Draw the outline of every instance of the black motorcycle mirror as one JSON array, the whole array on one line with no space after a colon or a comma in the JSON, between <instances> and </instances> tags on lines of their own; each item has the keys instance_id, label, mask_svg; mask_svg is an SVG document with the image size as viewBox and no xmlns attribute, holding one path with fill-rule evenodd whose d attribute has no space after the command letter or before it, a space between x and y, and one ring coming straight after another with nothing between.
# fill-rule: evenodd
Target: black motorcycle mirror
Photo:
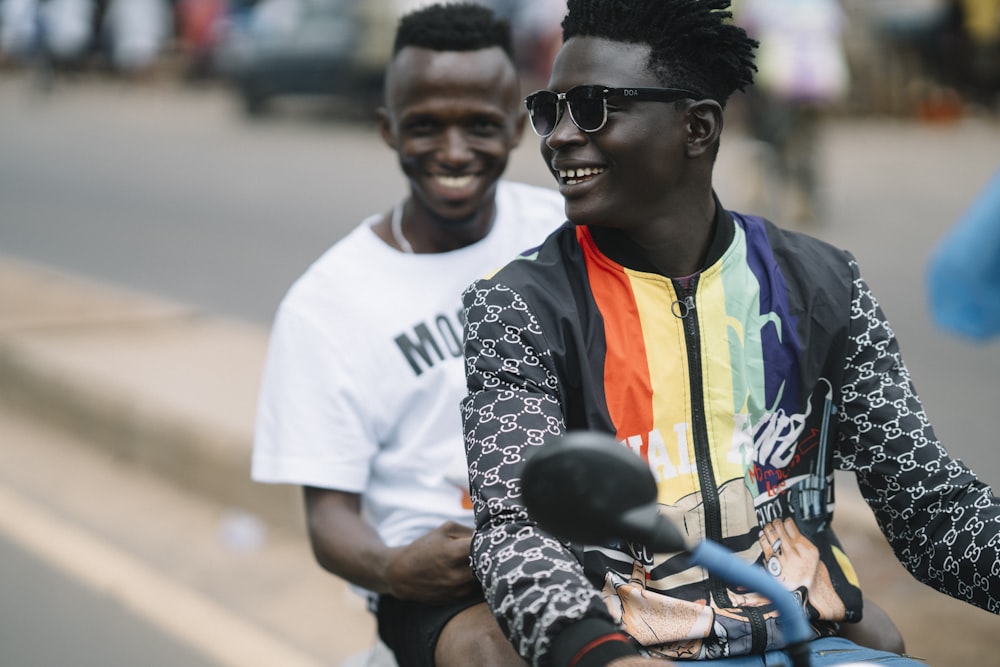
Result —
<instances>
[{"instance_id":1,"label":"black motorcycle mirror","mask_svg":"<svg viewBox=\"0 0 1000 667\"><path fill-rule=\"evenodd\" d=\"M690 544L671 522L658 511L656 482L647 464L608 434L589 431L575 431L546 443L527 458L521 479L522 496L529 514L541 528L560 539L581 544L603 544L619 538L639 542L656 552L688 552L690 561L732 584L755 590L774 602L779 611L782 630L788 644L786 649L795 667L808 667L811 629L796 598L762 568L745 562L720 545L707 541Z\"/></svg>"},{"instance_id":2,"label":"black motorcycle mirror","mask_svg":"<svg viewBox=\"0 0 1000 667\"><path fill-rule=\"evenodd\" d=\"M686 551L688 547L683 537L672 524L661 517L658 510L656 483L646 463L627 451L607 434L590 431L576 431L554 440L532 453L521 476L522 493L529 512L539 526L562 539L583 544L601 544L616 538L643 542L658 552Z\"/></svg>"}]
</instances>

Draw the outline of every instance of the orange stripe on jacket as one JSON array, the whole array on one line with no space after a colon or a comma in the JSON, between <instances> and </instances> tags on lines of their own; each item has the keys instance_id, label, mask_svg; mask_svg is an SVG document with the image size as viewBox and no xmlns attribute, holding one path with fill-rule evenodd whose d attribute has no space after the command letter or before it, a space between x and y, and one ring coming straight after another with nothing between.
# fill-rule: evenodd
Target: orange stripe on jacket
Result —
<instances>
[{"instance_id":1,"label":"orange stripe on jacket","mask_svg":"<svg viewBox=\"0 0 1000 667\"><path fill-rule=\"evenodd\" d=\"M608 262L597 250L587 227L577 227L576 232L584 254L591 290L604 321L606 349L604 368L605 396L608 401L609 414L618 431L616 436L620 441L633 434L648 434L653 428L652 389L641 322L629 276L619 267Z\"/></svg>"}]
</instances>

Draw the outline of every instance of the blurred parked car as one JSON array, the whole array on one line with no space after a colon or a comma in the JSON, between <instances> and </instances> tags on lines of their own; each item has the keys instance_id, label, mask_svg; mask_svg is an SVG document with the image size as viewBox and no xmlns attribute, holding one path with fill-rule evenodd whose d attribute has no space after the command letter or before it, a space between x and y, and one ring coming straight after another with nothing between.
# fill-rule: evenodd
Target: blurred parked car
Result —
<instances>
[{"instance_id":1,"label":"blurred parked car","mask_svg":"<svg viewBox=\"0 0 1000 667\"><path fill-rule=\"evenodd\" d=\"M338 96L349 102L359 110L368 111L377 106L381 97L384 70L389 58L396 16L394 0L262 0L242 20L230 22L220 40L217 64L220 73L232 82L247 113L254 115L263 114L270 99L281 96Z\"/></svg>"}]
</instances>

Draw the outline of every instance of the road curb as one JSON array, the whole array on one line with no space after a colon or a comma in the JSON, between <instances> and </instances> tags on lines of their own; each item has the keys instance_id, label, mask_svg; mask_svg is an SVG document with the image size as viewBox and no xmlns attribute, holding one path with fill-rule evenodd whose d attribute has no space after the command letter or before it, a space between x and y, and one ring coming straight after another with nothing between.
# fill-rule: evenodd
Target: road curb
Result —
<instances>
[{"instance_id":1,"label":"road curb","mask_svg":"<svg viewBox=\"0 0 1000 667\"><path fill-rule=\"evenodd\" d=\"M110 286L0 255L0 398L31 416L70 431L83 441L117 458L144 467L184 487L298 532L303 526L300 492L293 486L256 484L249 479L256 390L266 348L266 332L246 324L208 316L194 309Z\"/></svg>"}]
</instances>

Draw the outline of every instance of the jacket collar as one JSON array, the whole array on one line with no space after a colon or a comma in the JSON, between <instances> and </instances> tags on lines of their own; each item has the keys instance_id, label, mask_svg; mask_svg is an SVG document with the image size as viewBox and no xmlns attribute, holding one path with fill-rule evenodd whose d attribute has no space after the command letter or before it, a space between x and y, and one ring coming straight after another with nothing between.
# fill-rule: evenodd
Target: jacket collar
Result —
<instances>
[{"instance_id":1,"label":"jacket collar","mask_svg":"<svg viewBox=\"0 0 1000 667\"><path fill-rule=\"evenodd\" d=\"M648 258L642 247L617 230L590 226L589 232L599 250L611 260L623 266L640 272L659 274L660 272ZM713 237L704 263L699 272L715 264L723 255L731 244L735 234L735 222L732 216L722 205L717 195L713 192L713 200L715 204L715 217L713 223ZM673 278L679 278L682 276L667 276Z\"/></svg>"}]
</instances>

